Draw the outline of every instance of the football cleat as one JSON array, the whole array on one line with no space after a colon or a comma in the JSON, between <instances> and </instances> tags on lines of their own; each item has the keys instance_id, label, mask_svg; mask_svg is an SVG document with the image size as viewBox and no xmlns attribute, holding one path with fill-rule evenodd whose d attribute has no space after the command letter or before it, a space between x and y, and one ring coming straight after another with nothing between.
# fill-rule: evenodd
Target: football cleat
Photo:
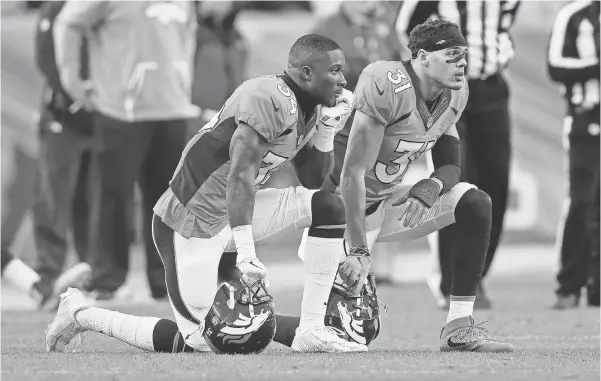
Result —
<instances>
[{"instance_id":1,"label":"football cleat","mask_svg":"<svg viewBox=\"0 0 601 381\"><path fill-rule=\"evenodd\" d=\"M366 345L348 341L342 338L343 332L334 327L324 326L326 327L313 327L304 331L297 329L296 334L291 346L294 351L308 353L336 353L359 352L366 352L368 349Z\"/></svg>"},{"instance_id":2,"label":"football cleat","mask_svg":"<svg viewBox=\"0 0 601 381\"><path fill-rule=\"evenodd\" d=\"M75 319L75 314L80 311L91 306L79 289L72 288L68 288L64 293L60 295L60 301L56 315L53 321L47 328L45 332L45 343L47 352L58 351L64 351L67 346L72 340L76 339L74 351L76 351L83 340L82 334L86 331Z\"/></svg>"},{"instance_id":3,"label":"football cleat","mask_svg":"<svg viewBox=\"0 0 601 381\"><path fill-rule=\"evenodd\" d=\"M40 309L45 311L56 310L59 303L60 295L66 291L70 287L81 288L90 277L92 270L89 264L85 262L80 262L66 271L58 277L54 284L52 293L48 298L44 299L40 302Z\"/></svg>"},{"instance_id":4,"label":"football cleat","mask_svg":"<svg viewBox=\"0 0 601 381\"><path fill-rule=\"evenodd\" d=\"M491 338L486 335L487 330L481 326L486 322L475 325L474 320L472 316L466 316L448 322L442 329L440 339L440 351L460 351L483 352L512 352L516 349L511 343L500 343Z\"/></svg>"},{"instance_id":5,"label":"football cleat","mask_svg":"<svg viewBox=\"0 0 601 381\"><path fill-rule=\"evenodd\" d=\"M556 303L550 308L557 310L564 310L569 309L578 308L580 303L580 299L579 295L573 294L568 294L564 295L558 293Z\"/></svg>"}]
</instances>

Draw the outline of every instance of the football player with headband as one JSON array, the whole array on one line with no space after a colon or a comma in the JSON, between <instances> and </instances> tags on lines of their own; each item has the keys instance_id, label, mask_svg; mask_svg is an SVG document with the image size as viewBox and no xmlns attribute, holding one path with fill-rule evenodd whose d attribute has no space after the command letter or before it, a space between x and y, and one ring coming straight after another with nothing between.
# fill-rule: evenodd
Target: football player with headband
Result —
<instances>
[{"instance_id":1,"label":"football player with headband","mask_svg":"<svg viewBox=\"0 0 601 381\"><path fill-rule=\"evenodd\" d=\"M350 131L343 130L336 138L336 164L344 163L330 179L332 187L338 187L345 206L347 229L347 257L338 270L342 279L349 279L345 286L353 296L374 276L369 252L375 241L400 241L423 237L448 225L460 238L461 245L452 256L453 278L449 313L440 336L440 350L491 352L513 351L511 344L497 342L487 336L483 327L474 324L473 308L477 287L481 278L489 237L491 222L491 202L489 196L471 184L459 182L460 168L460 143L455 125L464 109L469 93L464 71L466 64L466 42L458 26L446 20L428 20L411 30L408 46L412 53L411 61L380 61L365 67L355 90L355 113ZM431 150L435 169L430 176L413 184L402 183L404 176L410 167L421 155ZM346 273L361 274L356 279L345 277Z\"/></svg>"}]
</instances>

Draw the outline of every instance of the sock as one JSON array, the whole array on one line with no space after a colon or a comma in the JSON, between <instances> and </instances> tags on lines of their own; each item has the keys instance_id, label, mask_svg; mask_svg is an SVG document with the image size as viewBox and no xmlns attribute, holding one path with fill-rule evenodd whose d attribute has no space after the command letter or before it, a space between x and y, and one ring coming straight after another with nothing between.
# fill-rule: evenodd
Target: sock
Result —
<instances>
[{"instance_id":1,"label":"sock","mask_svg":"<svg viewBox=\"0 0 601 381\"><path fill-rule=\"evenodd\" d=\"M475 296L481 279L487 252L491 226L491 202L488 194L476 189L469 189L461 198L457 204L455 211L455 223L450 231L456 235L453 244L451 262L452 276L450 295L465 297Z\"/></svg>"},{"instance_id":2,"label":"sock","mask_svg":"<svg viewBox=\"0 0 601 381\"><path fill-rule=\"evenodd\" d=\"M276 329L274 337L274 341L291 348L292 343L294 339L297 327L299 327L300 319L299 317L293 317L280 315L276 315Z\"/></svg>"},{"instance_id":3,"label":"sock","mask_svg":"<svg viewBox=\"0 0 601 381\"><path fill-rule=\"evenodd\" d=\"M94 307L90 307L76 313L75 319L83 328L115 338L123 342L138 348L148 351L154 351L154 331L155 327L161 319L154 317L141 317L122 313L102 308Z\"/></svg>"},{"instance_id":4,"label":"sock","mask_svg":"<svg viewBox=\"0 0 601 381\"><path fill-rule=\"evenodd\" d=\"M182 335L179 331L177 325L174 321L167 319L160 319L153 328L153 347L155 352L171 353L190 352L194 352L194 349L186 344Z\"/></svg>"},{"instance_id":5,"label":"sock","mask_svg":"<svg viewBox=\"0 0 601 381\"><path fill-rule=\"evenodd\" d=\"M34 285L41 280L40 275L18 258L14 258L5 266L2 273L3 277L8 279L20 289L25 292L31 294Z\"/></svg>"},{"instance_id":6,"label":"sock","mask_svg":"<svg viewBox=\"0 0 601 381\"><path fill-rule=\"evenodd\" d=\"M338 268L339 260L343 254L343 238L325 238L333 235L343 237L344 229L325 229L313 227L309 229L309 234L306 242L304 259L305 279L303 296L301 306L301 313L299 329L304 331L312 327L324 327L324 320L329 297Z\"/></svg>"},{"instance_id":7,"label":"sock","mask_svg":"<svg viewBox=\"0 0 601 381\"><path fill-rule=\"evenodd\" d=\"M463 317L469 316L473 314L474 303L475 301L475 296L458 296L450 295L450 305L446 323L448 323L453 320Z\"/></svg>"}]
</instances>

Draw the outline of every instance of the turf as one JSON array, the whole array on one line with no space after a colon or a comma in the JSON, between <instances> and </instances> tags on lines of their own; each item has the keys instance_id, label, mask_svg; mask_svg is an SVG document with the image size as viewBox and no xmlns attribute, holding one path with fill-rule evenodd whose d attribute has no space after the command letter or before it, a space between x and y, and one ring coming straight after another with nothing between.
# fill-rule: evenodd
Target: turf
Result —
<instances>
[{"instance_id":1,"label":"turf","mask_svg":"<svg viewBox=\"0 0 601 381\"><path fill-rule=\"evenodd\" d=\"M43 345L43 333L53 314L2 311L2 380L145 380L149 379L194 380L204 379L289 380L407 379L458 380L599 380L599 309L589 308L560 312L547 309L553 300L552 283L540 280L498 280L490 283L489 292L495 304L493 310L476 312L477 321L490 320L486 325L493 337L514 343L518 349L514 354L442 353L437 351L440 328L447 314L437 309L425 285L411 284L394 287L380 287L380 296L389 306L380 337L371 345L369 353L348 355L316 354L296 354L275 342L264 354L251 356L230 356L207 354L163 354L147 353L95 333L88 333L79 353L45 353ZM278 311L288 314L296 314L300 303L300 291L275 292ZM161 304L153 306L115 306L120 310L142 315L147 314L170 317L170 306Z\"/></svg>"}]
</instances>

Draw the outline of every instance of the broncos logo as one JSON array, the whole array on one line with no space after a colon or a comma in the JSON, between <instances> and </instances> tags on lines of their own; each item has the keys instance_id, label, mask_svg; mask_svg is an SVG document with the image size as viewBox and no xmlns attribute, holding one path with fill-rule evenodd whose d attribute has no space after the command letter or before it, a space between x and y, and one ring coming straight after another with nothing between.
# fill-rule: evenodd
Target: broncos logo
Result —
<instances>
[{"instance_id":1,"label":"broncos logo","mask_svg":"<svg viewBox=\"0 0 601 381\"><path fill-rule=\"evenodd\" d=\"M253 332L257 331L265 322L270 316L269 311L262 310L260 314L249 317L240 313L237 319L230 325L223 327L217 335L218 338L222 338L224 344L234 343L241 344L246 343L251 337Z\"/></svg>"},{"instance_id":2,"label":"broncos logo","mask_svg":"<svg viewBox=\"0 0 601 381\"><path fill-rule=\"evenodd\" d=\"M363 319L354 319L351 315L347 309L345 304L341 304L343 303L339 301L337 305L340 316L342 326L344 330L349 336L351 338L358 343L362 344L366 344L366 340L364 331L363 326Z\"/></svg>"}]
</instances>

